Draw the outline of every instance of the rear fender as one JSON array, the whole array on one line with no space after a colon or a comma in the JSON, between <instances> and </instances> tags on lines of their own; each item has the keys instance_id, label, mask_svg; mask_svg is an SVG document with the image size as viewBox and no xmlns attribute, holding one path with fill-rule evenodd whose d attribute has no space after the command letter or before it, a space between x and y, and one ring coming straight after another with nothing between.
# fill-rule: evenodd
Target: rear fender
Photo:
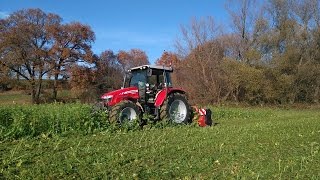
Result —
<instances>
[{"instance_id":1,"label":"rear fender","mask_svg":"<svg viewBox=\"0 0 320 180\"><path fill-rule=\"evenodd\" d=\"M174 93L178 93L185 94L185 91L181 90L183 89L175 88L169 88L166 90L164 89L160 91L156 94L154 106L155 104L155 107L159 107L163 104L166 99L166 96L171 94Z\"/></svg>"}]
</instances>

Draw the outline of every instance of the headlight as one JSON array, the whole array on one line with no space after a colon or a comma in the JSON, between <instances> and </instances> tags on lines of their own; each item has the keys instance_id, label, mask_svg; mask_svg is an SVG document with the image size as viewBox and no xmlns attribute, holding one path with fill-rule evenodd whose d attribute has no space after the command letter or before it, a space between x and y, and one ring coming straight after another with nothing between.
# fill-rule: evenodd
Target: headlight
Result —
<instances>
[{"instance_id":1,"label":"headlight","mask_svg":"<svg viewBox=\"0 0 320 180\"><path fill-rule=\"evenodd\" d=\"M109 95L105 96L100 97L106 101L106 102L110 102L113 96L112 95Z\"/></svg>"}]
</instances>

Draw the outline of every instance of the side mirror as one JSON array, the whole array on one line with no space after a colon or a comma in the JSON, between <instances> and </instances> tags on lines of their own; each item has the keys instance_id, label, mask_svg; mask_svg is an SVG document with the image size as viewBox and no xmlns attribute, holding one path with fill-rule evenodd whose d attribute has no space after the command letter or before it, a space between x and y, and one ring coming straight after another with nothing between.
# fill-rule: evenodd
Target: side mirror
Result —
<instances>
[{"instance_id":1,"label":"side mirror","mask_svg":"<svg viewBox=\"0 0 320 180\"><path fill-rule=\"evenodd\" d=\"M129 83L130 80L132 75L131 73L125 73L124 77L123 78L123 83L121 89L125 88Z\"/></svg>"},{"instance_id":2,"label":"side mirror","mask_svg":"<svg viewBox=\"0 0 320 180\"><path fill-rule=\"evenodd\" d=\"M147 75L148 77L152 76L152 69L148 69L147 71Z\"/></svg>"},{"instance_id":3,"label":"side mirror","mask_svg":"<svg viewBox=\"0 0 320 180\"><path fill-rule=\"evenodd\" d=\"M121 88L122 90L125 86L127 75L125 73L125 76L123 78L123 82Z\"/></svg>"}]
</instances>

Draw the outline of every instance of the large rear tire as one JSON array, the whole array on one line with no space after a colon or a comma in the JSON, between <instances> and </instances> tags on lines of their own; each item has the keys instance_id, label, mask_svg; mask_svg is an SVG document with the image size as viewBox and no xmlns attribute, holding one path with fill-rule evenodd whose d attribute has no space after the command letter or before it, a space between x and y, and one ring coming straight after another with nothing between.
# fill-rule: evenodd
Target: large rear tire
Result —
<instances>
[{"instance_id":1,"label":"large rear tire","mask_svg":"<svg viewBox=\"0 0 320 180\"><path fill-rule=\"evenodd\" d=\"M185 96L185 95L177 93L173 93L169 95L168 95L167 99L164 102L160 109L160 120L167 119L174 123L181 124L186 124L191 122L191 109L189 104Z\"/></svg>"},{"instance_id":2,"label":"large rear tire","mask_svg":"<svg viewBox=\"0 0 320 180\"><path fill-rule=\"evenodd\" d=\"M134 103L130 101L122 101L111 108L109 119L110 122L113 123L117 123L132 122L137 119L139 119L141 111L140 110L138 106Z\"/></svg>"}]
</instances>

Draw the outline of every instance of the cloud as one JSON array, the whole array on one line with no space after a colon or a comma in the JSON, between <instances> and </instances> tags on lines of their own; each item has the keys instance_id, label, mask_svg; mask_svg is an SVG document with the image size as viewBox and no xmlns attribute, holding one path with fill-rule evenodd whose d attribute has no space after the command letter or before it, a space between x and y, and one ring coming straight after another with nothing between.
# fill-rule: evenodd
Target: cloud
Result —
<instances>
[{"instance_id":1,"label":"cloud","mask_svg":"<svg viewBox=\"0 0 320 180\"><path fill-rule=\"evenodd\" d=\"M8 17L9 15L10 14L4 11L0 11L0 19L3 19Z\"/></svg>"}]
</instances>

